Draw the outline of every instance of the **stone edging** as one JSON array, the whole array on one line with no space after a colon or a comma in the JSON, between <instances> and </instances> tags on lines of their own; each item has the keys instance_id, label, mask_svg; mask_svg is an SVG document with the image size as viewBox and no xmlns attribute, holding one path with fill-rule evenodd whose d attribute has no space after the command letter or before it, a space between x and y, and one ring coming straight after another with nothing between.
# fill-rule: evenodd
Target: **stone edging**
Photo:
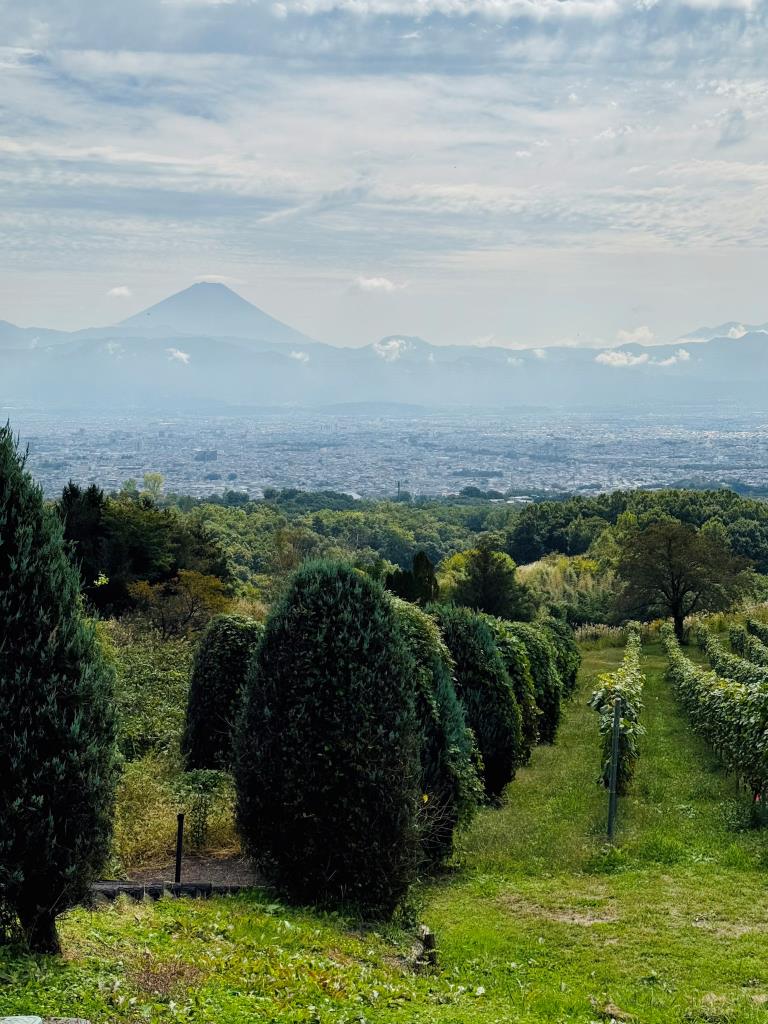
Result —
<instances>
[{"instance_id":1,"label":"stone edging","mask_svg":"<svg viewBox=\"0 0 768 1024\"><path fill-rule=\"evenodd\" d=\"M231 895L245 891L253 887L237 884L199 883L151 883L147 884L131 882L101 881L91 886L91 893L95 902L101 901L112 902L119 896L123 894L137 901L147 898L158 900L164 895L204 899L214 896Z\"/></svg>"}]
</instances>

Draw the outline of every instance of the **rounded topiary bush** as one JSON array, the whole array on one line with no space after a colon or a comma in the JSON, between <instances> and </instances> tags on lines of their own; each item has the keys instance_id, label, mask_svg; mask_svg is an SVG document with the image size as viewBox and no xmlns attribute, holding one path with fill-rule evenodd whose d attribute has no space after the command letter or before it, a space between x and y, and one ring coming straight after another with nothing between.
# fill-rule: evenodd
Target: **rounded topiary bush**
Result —
<instances>
[{"instance_id":1,"label":"rounded topiary bush","mask_svg":"<svg viewBox=\"0 0 768 1024\"><path fill-rule=\"evenodd\" d=\"M353 904L382 915L391 913L406 893L415 876L419 857L417 815L419 754L413 687L416 669L402 637L391 602L379 584L342 563L309 563L299 570L267 622L263 639L250 668L236 745L235 767L238 823L245 848L265 874L284 892L299 901L329 904Z\"/></svg>"},{"instance_id":2,"label":"rounded topiary bush","mask_svg":"<svg viewBox=\"0 0 768 1024\"><path fill-rule=\"evenodd\" d=\"M113 676L81 607L78 571L68 558L61 521L45 503L42 492L25 470L25 462L7 425L0 429L0 907L16 916L27 943L37 952L57 952L56 917L83 900L109 852L117 766Z\"/></svg>"},{"instance_id":3,"label":"rounded topiary bush","mask_svg":"<svg viewBox=\"0 0 768 1024\"><path fill-rule=\"evenodd\" d=\"M522 745L521 715L509 679L489 625L480 614L463 607L433 605L430 610L436 619L456 667L455 681L457 694L464 708L467 722L474 732L483 761L483 781L486 794L492 797L498 796L513 778L521 757Z\"/></svg>"},{"instance_id":4,"label":"rounded topiary bush","mask_svg":"<svg viewBox=\"0 0 768 1024\"><path fill-rule=\"evenodd\" d=\"M564 695L571 695L575 689L581 664L581 653L577 644L572 627L565 621L554 617L544 619L542 624L549 634L555 647L558 671L560 675Z\"/></svg>"},{"instance_id":5,"label":"rounded topiary bush","mask_svg":"<svg viewBox=\"0 0 768 1024\"><path fill-rule=\"evenodd\" d=\"M424 862L433 866L443 863L452 853L454 833L457 827L469 823L484 795L479 773L481 762L473 734L467 725L463 709L456 695L453 662L434 619L415 605L396 598L392 598L401 631L415 663L414 687L417 717L420 731L420 802L419 829Z\"/></svg>"},{"instance_id":6,"label":"rounded topiary bush","mask_svg":"<svg viewBox=\"0 0 768 1024\"><path fill-rule=\"evenodd\" d=\"M540 716L539 723L539 736L541 743L554 743L561 716L562 683L557 666L557 653L553 642L547 631L539 625L515 622L507 624L509 630L523 642L529 659Z\"/></svg>"},{"instance_id":7,"label":"rounded topiary bush","mask_svg":"<svg viewBox=\"0 0 768 1024\"><path fill-rule=\"evenodd\" d=\"M206 769L227 769L231 766L234 728L239 714L249 665L263 633L263 626L254 620L242 616L220 615L212 619L201 638L195 657L189 689L185 729L181 743L187 770Z\"/></svg>"},{"instance_id":8,"label":"rounded topiary bush","mask_svg":"<svg viewBox=\"0 0 768 1024\"><path fill-rule=\"evenodd\" d=\"M538 743L540 711L537 704L534 684L528 655L523 641L510 629L506 621L489 616L486 620L494 635L495 642L503 660L521 714L522 743L520 765L528 764L533 747Z\"/></svg>"}]
</instances>

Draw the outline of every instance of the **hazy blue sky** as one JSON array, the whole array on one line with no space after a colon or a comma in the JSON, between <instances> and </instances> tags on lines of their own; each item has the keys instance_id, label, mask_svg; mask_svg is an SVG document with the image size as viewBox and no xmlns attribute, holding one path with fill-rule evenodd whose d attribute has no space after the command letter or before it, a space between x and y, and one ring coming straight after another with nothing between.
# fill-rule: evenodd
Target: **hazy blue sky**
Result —
<instances>
[{"instance_id":1,"label":"hazy blue sky","mask_svg":"<svg viewBox=\"0 0 768 1024\"><path fill-rule=\"evenodd\" d=\"M768 2L764 0L276 0L0 0L0 261L0 317L24 325L75 327L116 321L203 276L219 275L246 297L312 336L346 344L364 343L391 332L419 334L435 343L494 339L497 343L610 342L634 337L666 340L701 324L731 319L768 321Z\"/></svg>"}]
</instances>

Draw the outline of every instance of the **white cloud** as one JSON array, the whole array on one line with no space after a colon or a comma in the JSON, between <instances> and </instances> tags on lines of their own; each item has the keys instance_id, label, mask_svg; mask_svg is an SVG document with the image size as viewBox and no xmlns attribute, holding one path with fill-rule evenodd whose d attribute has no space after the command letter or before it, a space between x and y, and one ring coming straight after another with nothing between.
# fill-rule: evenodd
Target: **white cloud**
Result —
<instances>
[{"instance_id":1,"label":"white cloud","mask_svg":"<svg viewBox=\"0 0 768 1024\"><path fill-rule=\"evenodd\" d=\"M646 325L642 325L632 329L620 329L617 333L616 337L618 342L625 343L632 343L651 344L655 339L653 331Z\"/></svg>"},{"instance_id":2,"label":"white cloud","mask_svg":"<svg viewBox=\"0 0 768 1024\"><path fill-rule=\"evenodd\" d=\"M303 364L307 364L310 360L309 354L303 351L292 351L290 354L290 358L294 360Z\"/></svg>"},{"instance_id":3,"label":"white cloud","mask_svg":"<svg viewBox=\"0 0 768 1024\"><path fill-rule=\"evenodd\" d=\"M378 341L373 344L373 349L380 358L387 362L393 362L398 360L408 348L408 343L405 339L399 338L390 338Z\"/></svg>"},{"instance_id":4,"label":"white cloud","mask_svg":"<svg viewBox=\"0 0 768 1024\"><path fill-rule=\"evenodd\" d=\"M648 353L635 356L630 353L621 351L614 350L600 353L595 357L595 362L605 366L623 368L628 367L632 367L648 363L649 359Z\"/></svg>"},{"instance_id":5,"label":"white cloud","mask_svg":"<svg viewBox=\"0 0 768 1024\"><path fill-rule=\"evenodd\" d=\"M547 360L548 356L546 349L542 348L536 348L532 350L533 356L539 360Z\"/></svg>"},{"instance_id":6,"label":"white cloud","mask_svg":"<svg viewBox=\"0 0 768 1024\"><path fill-rule=\"evenodd\" d=\"M124 298L131 297L133 293L131 289L127 286L122 285L114 287L108 290L107 295L111 297Z\"/></svg>"},{"instance_id":7,"label":"white cloud","mask_svg":"<svg viewBox=\"0 0 768 1024\"><path fill-rule=\"evenodd\" d=\"M678 363L687 362L691 359L690 354L686 349L679 349L671 356L663 360L652 360L652 365L667 367L677 365Z\"/></svg>"},{"instance_id":8,"label":"white cloud","mask_svg":"<svg viewBox=\"0 0 768 1024\"><path fill-rule=\"evenodd\" d=\"M670 367L690 360L690 353L684 349L680 349L666 359L653 359L648 352L636 355L626 351L614 350L599 353L595 358L595 362L612 368L630 368L645 365L655 367Z\"/></svg>"},{"instance_id":9,"label":"white cloud","mask_svg":"<svg viewBox=\"0 0 768 1024\"><path fill-rule=\"evenodd\" d=\"M167 349L166 350L170 361L177 361L184 365L188 365L191 359L191 355L176 348L172 347Z\"/></svg>"},{"instance_id":10,"label":"white cloud","mask_svg":"<svg viewBox=\"0 0 768 1024\"><path fill-rule=\"evenodd\" d=\"M738 326L731 327L728 332L727 336L732 339L738 339L744 336L748 332L743 324L739 324Z\"/></svg>"},{"instance_id":11,"label":"white cloud","mask_svg":"<svg viewBox=\"0 0 768 1024\"><path fill-rule=\"evenodd\" d=\"M390 279L382 276L374 276L370 277L362 276L358 276L352 283L353 289L366 293L392 293L405 287L405 284L397 284Z\"/></svg>"}]
</instances>

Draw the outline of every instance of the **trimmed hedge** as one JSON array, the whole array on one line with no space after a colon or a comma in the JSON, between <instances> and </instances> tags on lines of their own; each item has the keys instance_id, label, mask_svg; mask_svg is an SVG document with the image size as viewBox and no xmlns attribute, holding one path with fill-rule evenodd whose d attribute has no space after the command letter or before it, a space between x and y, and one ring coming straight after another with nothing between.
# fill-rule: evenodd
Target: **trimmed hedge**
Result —
<instances>
[{"instance_id":1,"label":"trimmed hedge","mask_svg":"<svg viewBox=\"0 0 768 1024\"><path fill-rule=\"evenodd\" d=\"M279 889L299 901L334 905L351 904L379 914L391 914L415 878L419 855L417 808L420 763L413 686L416 666L404 642L390 599L376 582L344 564L316 562L301 567L271 615L248 675L244 712L238 728L235 763L238 823L246 850Z\"/></svg>"},{"instance_id":2,"label":"trimmed hedge","mask_svg":"<svg viewBox=\"0 0 768 1024\"><path fill-rule=\"evenodd\" d=\"M402 634L416 665L414 684L417 716L421 733L420 765L421 769L419 786L421 794L419 826L423 856L427 865L435 866L447 861L453 850L453 839L456 828L469 823L483 797L483 788L479 776L482 765L473 734L467 725L463 709L456 694L453 675L454 665L435 620L415 605L393 596L392 600Z\"/></svg>"},{"instance_id":3,"label":"trimmed hedge","mask_svg":"<svg viewBox=\"0 0 768 1024\"><path fill-rule=\"evenodd\" d=\"M617 792L621 795L626 795L634 775L639 755L639 739L646 731L638 722L643 707L642 696L645 679L640 667L642 645L639 627L635 624L631 624L628 631L628 637L622 665L614 672L600 674L597 679L598 687L590 697L589 706L596 710L600 717L600 730L602 749L600 782L607 788L610 784L614 707L617 698L621 699L622 711L619 735L619 751L617 781Z\"/></svg>"},{"instance_id":4,"label":"trimmed hedge","mask_svg":"<svg viewBox=\"0 0 768 1024\"><path fill-rule=\"evenodd\" d=\"M563 689L557 666L557 653L550 635L541 626L525 623L509 623L509 630L523 642L529 659L538 706L541 714L539 721L539 734L541 743L554 743L561 716L561 704Z\"/></svg>"},{"instance_id":5,"label":"trimmed hedge","mask_svg":"<svg viewBox=\"0 0 768 1024\"><path fill-rule=\"evenodd\" d=\"M263 625L244 616L220 615L213 618L203 634L196 652L189 688L185 729L181 745L187 770L208 769L227 769L231 766L233 733L242 704L243 692L250 663L263 633Z\"/></svg>"},{"instance_id":6,"label":"trimmed hedge","mask_svg":"<svg viewBox=\"0 0 768 1024\"><path fill-rule=\"evenodd\" d=\"M572 628L566 621L551 617L542 621L541 625L547 630L555 647L558 671L560 675L564 695L571 695L576 687L582 657Z\"/></svg>"},{"instance_id":7,"label":"trimmed hedge","mask_svg":"<svg viewBox=\"0 0 768 1024\"><path fill-rule=\"evenodd\" d=\"M510 623L487 615L486 620L493 633L495 642L503 661L513 689L521 714L521 727L522 741L519 765L524 765L529 762L533 747L538 743L540 710L537 705L535 689L528 655L523 641L509 628Z\"/></svg>"},{"instance_id":8,"label":"trimmed hedge","mask_svg":"<svg viewBox=\"0 0 768 1024\"><path fill-rule=\"evenodd\" d=\"M521 760L523 748L521 716L511 683L490 627L482 615L462 607L434 605L429 609L436 619L456 667L456 692L464 708L467 721L474 732L483 761L483 781L486 794L490 797L497 797L514 777L516 769Z\"/></svg>"}]
</instances>

